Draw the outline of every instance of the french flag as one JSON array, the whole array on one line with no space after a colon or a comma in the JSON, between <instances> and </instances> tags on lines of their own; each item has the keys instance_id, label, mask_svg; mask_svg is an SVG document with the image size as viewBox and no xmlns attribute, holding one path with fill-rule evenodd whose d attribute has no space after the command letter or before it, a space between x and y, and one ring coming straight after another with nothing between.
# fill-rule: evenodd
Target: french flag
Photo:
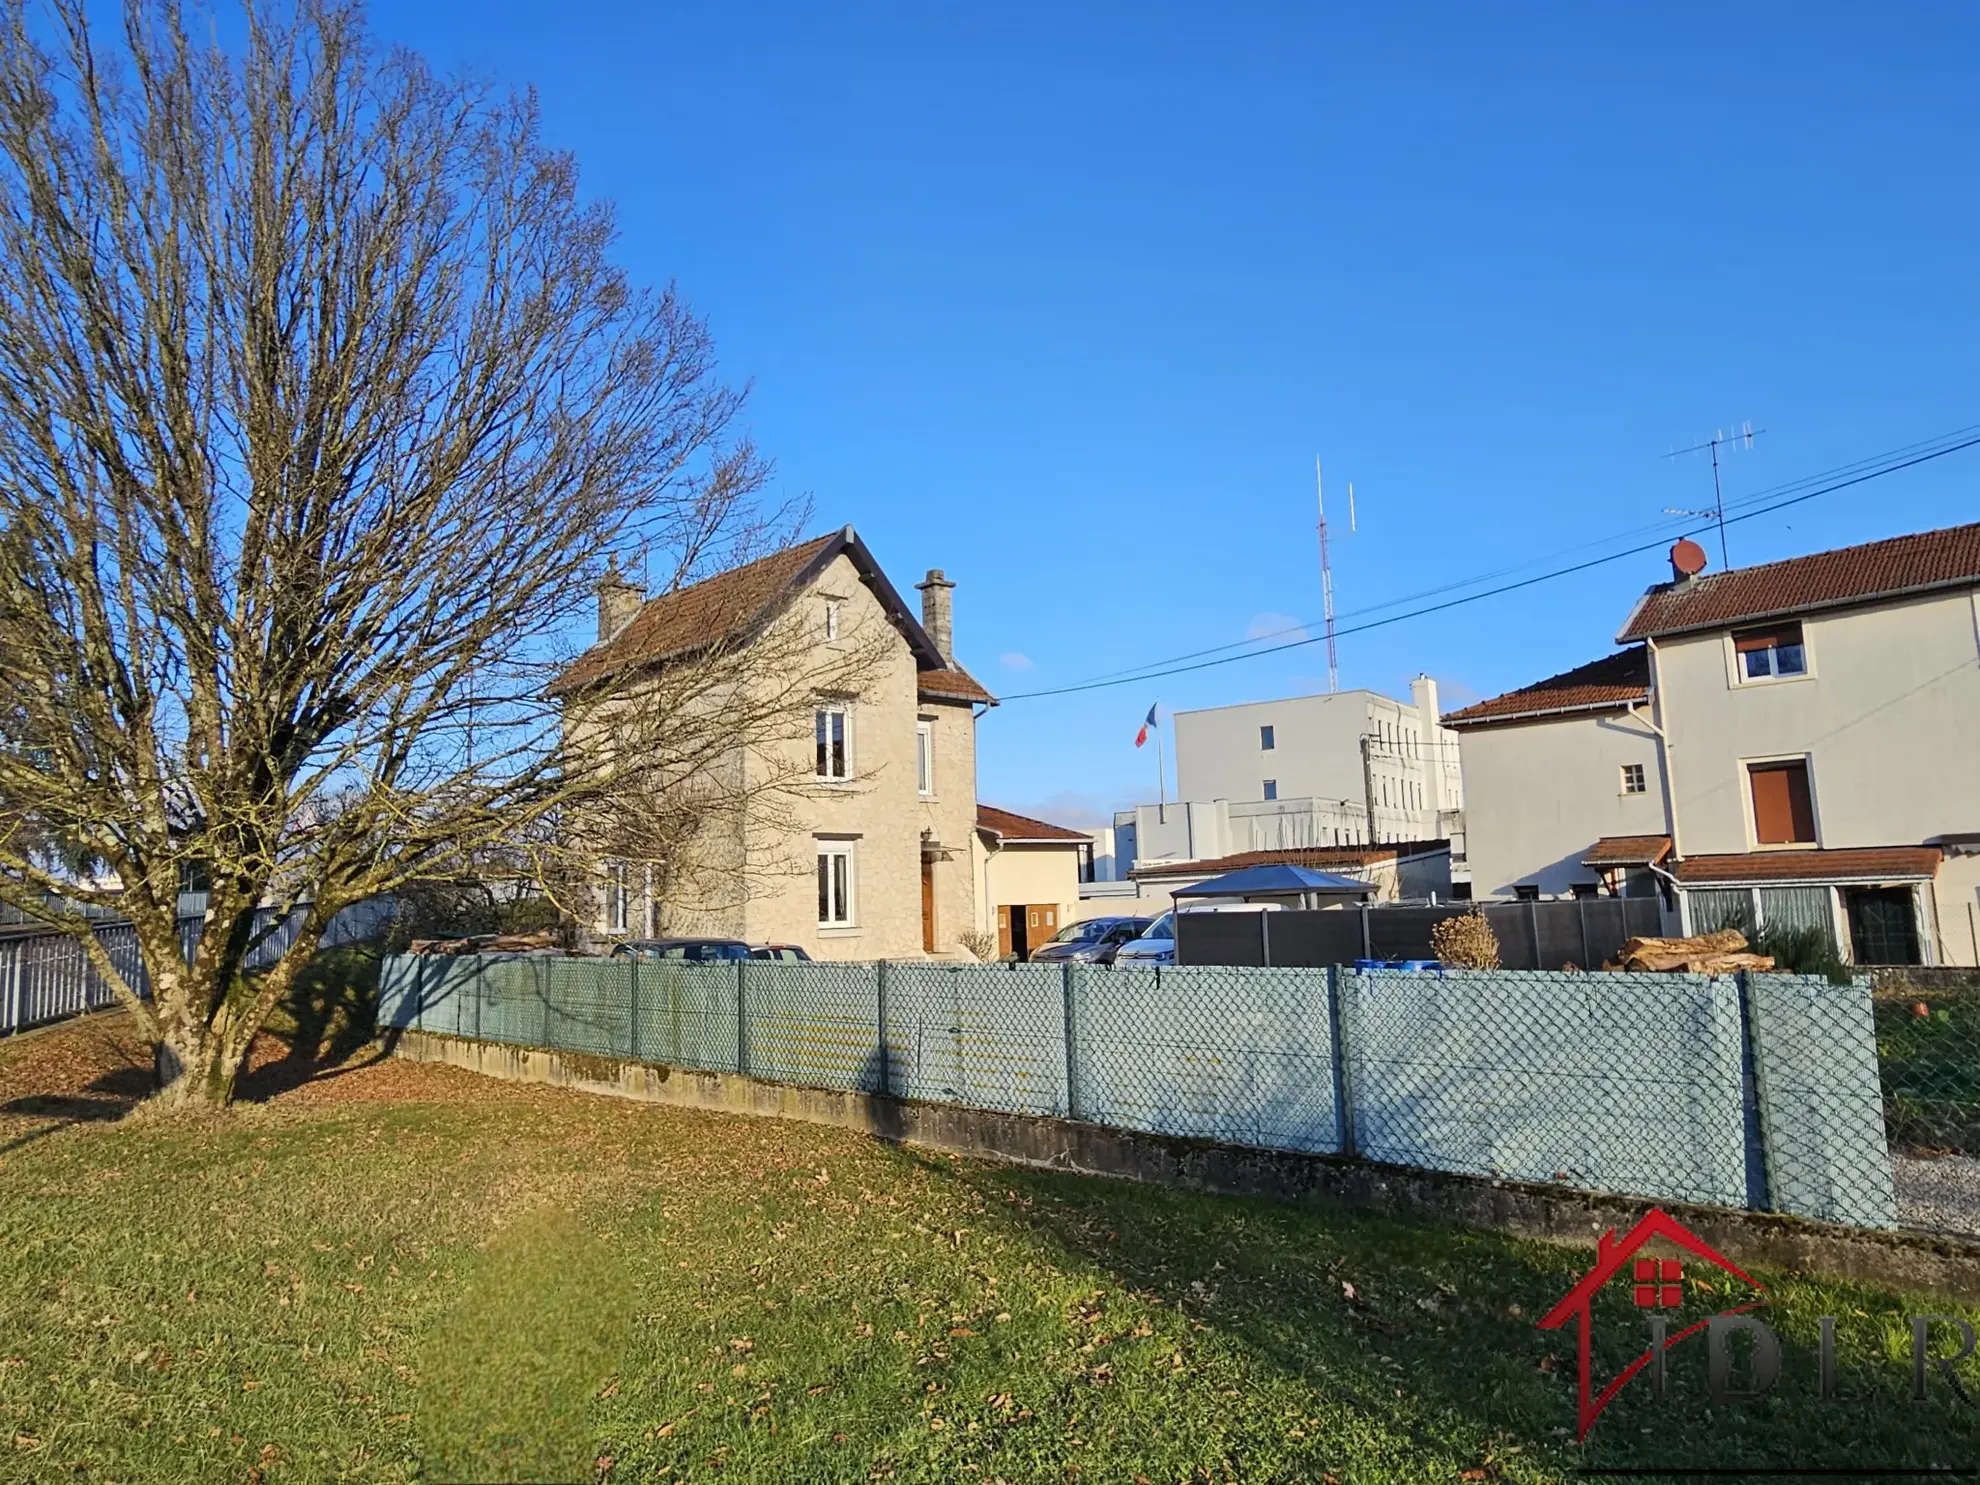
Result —
<instances>
[{"instance_id":1,"label":"french flag","mask_svg":"<svg viewBox=\"0 0 1980 1485\"><path fill-rule=\"evenodd\" d=\"M1144 746L1152 729L1157 726L1156 712L1158 704L1151 706L1145 719L1136 736L1134 744L1137 749Z\"/></svg>"}]
</instances>

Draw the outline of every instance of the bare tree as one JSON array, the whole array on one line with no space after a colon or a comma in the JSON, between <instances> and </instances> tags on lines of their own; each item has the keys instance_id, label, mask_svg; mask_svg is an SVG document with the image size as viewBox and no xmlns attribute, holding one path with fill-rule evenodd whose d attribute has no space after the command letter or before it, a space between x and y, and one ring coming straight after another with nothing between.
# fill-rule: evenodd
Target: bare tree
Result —
<instances>
[{"instance_id":1,"label":"bare tree","mask_svg":"<svg viewBox=\"0 0 1980 1485\"><path fill-rule=\"evenodd\" d=\"M610 262L610 210L579 199L575 162L541 143L533 100L434 75L417 57L377 48L352 5L314 0L281 17L251 7L230 51L190 34L172 0L131 0L114 35L91 29L84 0L0 0L0 724L0 897L77 935L155 1044L165 1106L225 1103L249 1044L338 909L415 878L456 876L502 843L554 836L548 824L612 787L607 769L559 750L571 714L610 710L609 681L555 703L545 691L608 556L639 554L672 587L753 551L786 524L758 504L766 471L735 425L742 395L717 381L708 332L671 292L640 292ZM113 902L135 925L153 997L140 1000L63 900ZM265 974L243 974L265 902L301 914L295 945ZM75 841L116 874L115 896L53 869L39 841ZM211 884L204 931L188 963L176 932L177 894L195 872ZM683 689L720 687L718 654Z\"/></svg>"}]
</instances>

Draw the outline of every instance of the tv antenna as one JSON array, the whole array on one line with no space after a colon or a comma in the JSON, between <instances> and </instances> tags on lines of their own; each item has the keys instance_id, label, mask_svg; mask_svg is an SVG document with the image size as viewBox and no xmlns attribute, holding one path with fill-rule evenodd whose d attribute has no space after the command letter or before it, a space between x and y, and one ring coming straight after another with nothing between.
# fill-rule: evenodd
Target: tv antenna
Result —
<instances>
[{"instance_id":1,"label":"tv antenna","mask_svg":"<svg viewBox=\"0 0 1980 1485\"><path fill-rule=\"evenodd\" d=\"M1323 616L1328 662L1328 691L1333 694L1339 690L1339 679L1335 632L1335 610L1329 539L1329 529L1324 507L1324 487L1320 457L1316 455L1316 491L1318 510L1317 523L1323 590ZM1355 508L1352 481L1348 486L1350 533L1355 532Z\"/></svg>"},{"instance_id":2,"label":"tv antenna","mask_svg":"<svg viewBox=\"0 0 1980 1485\"><path fill-rule=\"evenodd\" d=\"M1730 568L1725 527L1726 523L1721 483L1719 450L1724 447L1730 450L1742 447L1752 449L1754 438L1767 430L1754 428L1751 420L1745 420L1740 428L1728 433L1725 429L1716 430L1712 438L1683 449L1673 449L1665 456L1671 459L1694 452L1709 451L1713 475L1715 504L1711 510L1697 510L1666 508L1665 514L1714 521L1717 527L1721 548L1722 568Z\"/></svg>"}]
</instances>

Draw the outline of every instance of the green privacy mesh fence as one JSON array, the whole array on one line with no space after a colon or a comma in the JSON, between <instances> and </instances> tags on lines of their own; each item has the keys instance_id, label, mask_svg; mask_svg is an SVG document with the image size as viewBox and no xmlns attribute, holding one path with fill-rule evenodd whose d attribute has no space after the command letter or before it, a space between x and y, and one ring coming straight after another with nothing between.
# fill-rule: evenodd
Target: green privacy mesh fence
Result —
<instances>
[{"instance_id":1,"label":"green privacy mesh fence","mask_svg":"<svg viewBox=\"0 0 1980 1485\"><path fill-rule=\"evenodd\" d=\"M1284 968L802 963L752 960L714 964L494 955L388 959L381 982L380 1025L1005 1112L1068 1118L1150 1132L1659 1199L1755 1208L1878 1228L1908 1220L1887 1142L1876 1023L1868 984L1771 974L1737 978L1523 971L1429 974Z\"/></svg>"}]
</instances>

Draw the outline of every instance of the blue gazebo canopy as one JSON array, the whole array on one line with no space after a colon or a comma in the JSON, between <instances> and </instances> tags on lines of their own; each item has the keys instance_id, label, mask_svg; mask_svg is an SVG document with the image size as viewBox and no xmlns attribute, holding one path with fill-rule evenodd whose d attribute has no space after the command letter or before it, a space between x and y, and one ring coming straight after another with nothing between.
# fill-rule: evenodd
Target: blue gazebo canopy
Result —
<instances>
[{"instance_id":1,"label":"blue gazebo canopy","mask_svg":"<svg viewBox=\"0 0 1980 1485\"><path fill-rule=\"evenodd\" d=\"M1244 868L1174 891L1173 897L1292 895L1309 893L1372 894L1378 889L1371 883L1292 864L1277 863Z\"/></svg>"}]
</instances>

